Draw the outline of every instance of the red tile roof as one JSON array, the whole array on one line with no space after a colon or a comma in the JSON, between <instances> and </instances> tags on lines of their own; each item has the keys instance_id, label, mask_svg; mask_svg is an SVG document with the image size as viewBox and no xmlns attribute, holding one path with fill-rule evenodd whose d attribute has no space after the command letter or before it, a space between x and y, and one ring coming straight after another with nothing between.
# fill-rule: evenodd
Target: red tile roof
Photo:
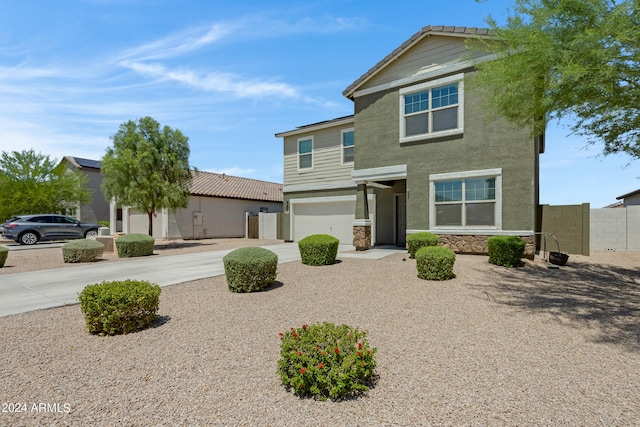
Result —
<instances>
[{"instance_id":1,"label":"red tile roof","mask_svg":"<svg viewBox=\"0 0 640 427\"><path fill-rule=\"evenodd\" d=\"M283 185L277 183L237 177L223 174L199 171L193 175L193 179L190 188L191 195L202 196L245 199L278 202L283 202Z\"/></svg>"}]
</instances>

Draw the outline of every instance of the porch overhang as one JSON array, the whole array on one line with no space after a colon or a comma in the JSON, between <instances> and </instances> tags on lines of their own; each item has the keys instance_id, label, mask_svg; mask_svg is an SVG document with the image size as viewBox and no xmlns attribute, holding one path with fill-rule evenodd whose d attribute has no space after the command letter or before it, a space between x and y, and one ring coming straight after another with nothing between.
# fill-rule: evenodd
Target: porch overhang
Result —
<instances>
[{"instance_id":1,"label":"porch overhang","mask_svg":"<svg viewBox=\"0 0 640 427\"><path fill-rule=\"evenodd\" d=\"M357 184L366 184L372 186L379 186L382 188L390 188L389 186L377 183L379 181L388 181L406 179L407 175L407 167L406 163L401 165L397 165L374 168L354 170L351 174L353 181Z\"/></svg>"}]
</instances>

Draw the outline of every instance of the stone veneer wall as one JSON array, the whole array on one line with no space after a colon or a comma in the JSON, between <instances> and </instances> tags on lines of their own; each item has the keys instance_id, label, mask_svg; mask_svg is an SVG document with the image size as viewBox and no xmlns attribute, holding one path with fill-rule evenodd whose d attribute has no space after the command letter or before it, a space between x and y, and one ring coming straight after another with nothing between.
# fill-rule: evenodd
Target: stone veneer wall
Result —
<instances>
[{"instance_id":1,"label":"stone veneer wall","mask_svg":"<svg viewBox=\"0 0 640 427\"><path fill-rule=\"evenodd\" d=\"M476 254L488 254L488 249L487 240L493 236L479 235L439 235L439 245L447 247L457 253ZM534 236L519 236L526 241L525 252L525 257L533 260L535 248Z\"/></svg>"},{"instance_id":2,"label":"stone veneer wall","mask_svg":"<svg viewBox=\"0 0 640 427\"><path fill-rule=\"evenodd\" d=\"M357 250L368 250L371 246L371 226L357 226L353 225L353 244Z\"/></svg>"}]
</instances>

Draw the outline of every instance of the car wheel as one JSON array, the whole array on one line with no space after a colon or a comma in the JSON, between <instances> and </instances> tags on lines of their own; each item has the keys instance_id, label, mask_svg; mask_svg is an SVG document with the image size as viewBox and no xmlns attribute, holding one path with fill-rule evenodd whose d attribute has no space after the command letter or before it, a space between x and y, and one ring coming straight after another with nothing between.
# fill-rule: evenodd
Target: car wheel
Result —
<instances>
[{"instance_id":1,"label":"car wheel","mask_svg":"<svg viewBox=\"0 0 640 427\"><path fill-rule=\"evenodd\" d=\"M39 239L39 237L36 233L32 232L26 232L22 234L21 234L19 238L19 243L23 245L33 245L37 243Z\"/></svg>"},{"instance_id":2,"label":"car wheel","mask_svg":"<svg viewBox=\"0 0 640 427\"><path fill-rule=\"evenodd\" d=\"M98 235L98 233L97 229L89 229L85 234L85 238L94 237Z\"/></svg>"}]
</instances>

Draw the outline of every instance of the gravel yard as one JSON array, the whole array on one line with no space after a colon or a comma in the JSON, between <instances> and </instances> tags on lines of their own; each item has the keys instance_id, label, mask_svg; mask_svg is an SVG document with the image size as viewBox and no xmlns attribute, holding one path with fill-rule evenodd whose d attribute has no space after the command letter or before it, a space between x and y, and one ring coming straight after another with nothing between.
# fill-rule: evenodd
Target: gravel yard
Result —
<instances>
[{"instance_id":1,"label":"gravel yard","mask_svg":"<svg viewBox=\"0 0 640 427\"><path fill-rule=\"evenodd\" d=\"M231 294L222 276L162 288L158 322L153 328L126 336L100 337L88 334L78 305L0 318L2 345L0 352L0 402L0 425L132 425L408 425L632 426L640 424L640 253L595 253L591 257L571 256L568 266L552 271L540 259L516 270L489 265L485 256L458 256L454 268L457 278L442 283L418 280L414 260L400 254L377 260L342 258L332 266L312 267L296 262L279 265L276 286L262 293ZM378 381L366 395L345 402L322 402L299 398L282 388L276 370L279 351L278 333L291 327L325 321L351 324L369 332L369 342L378 348ZM160 256L187 250L213 250L255 242L238 239L156 251ZM5 274L22 271L21 251L10 252ZM5 412L19 403L25 412Z\"/></svg>"}]
</instances>

